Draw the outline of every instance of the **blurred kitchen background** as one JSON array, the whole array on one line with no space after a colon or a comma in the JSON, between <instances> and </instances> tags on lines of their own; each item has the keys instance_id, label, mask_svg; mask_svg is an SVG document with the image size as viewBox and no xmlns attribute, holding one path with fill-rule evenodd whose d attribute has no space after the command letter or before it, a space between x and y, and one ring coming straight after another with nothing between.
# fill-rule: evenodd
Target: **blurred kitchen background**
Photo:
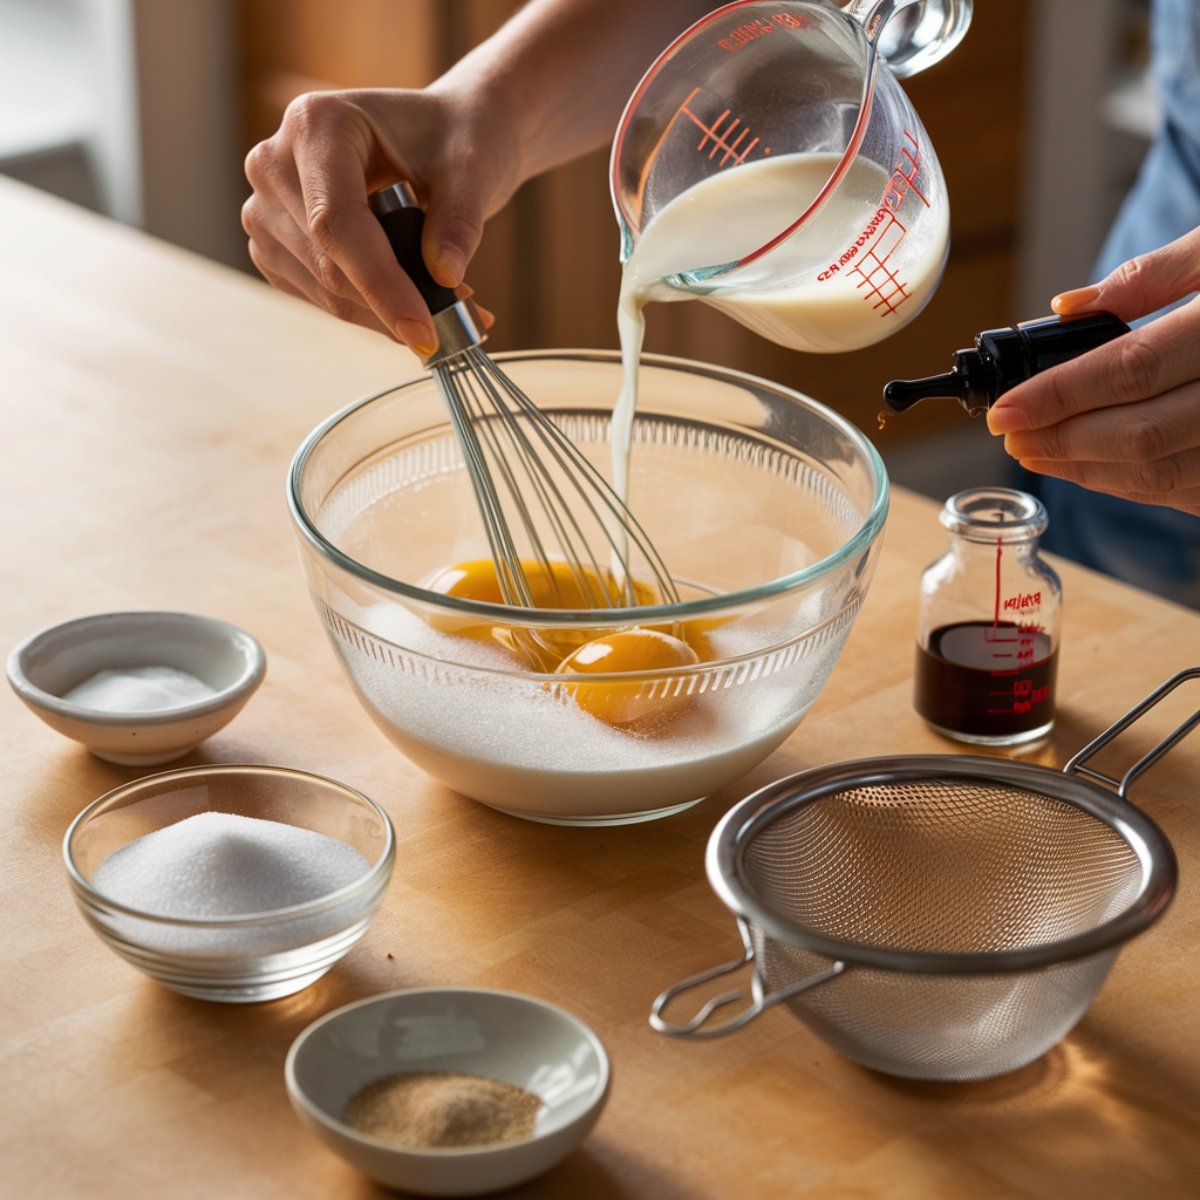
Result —
<instances>
[{"instance_id":1,"label":"blurred kitchen background","mask_svg":"<svg viewBox=\"0 0 1200 1200\"><path fill-rule=\"evenodd\" d=\"M647 349L730 365L793 386L841 410L876 441L894 479L940 499L963 486L1006 480L1006 460L982 425L953 404L927 403L877 429L880 387L890 378L937 373L980 330L1046 314L1052 294L1088 281L1092 260L1158 119L1154 92L1147 78L1147 0L976 0L973 26L955 54L905 86L926 126L947 178L952 214L952 250L944 282L922 316L887 343L845 356L804 355L775 347L701 304L654 306L648 312ZM355 86L423 86L501 23L521 0L0 0L0 172L242 270L250 271L238 214L247 189L240 166L248 148L274 131L289 99L308 90ZM614 347L619 245L607 187L607 153L600 152L523 187L507 210L492 221L469 277L482 302L499 315L489 348ZM331 410L354 397L330 397Z\"/></svg>"}]
</instances>

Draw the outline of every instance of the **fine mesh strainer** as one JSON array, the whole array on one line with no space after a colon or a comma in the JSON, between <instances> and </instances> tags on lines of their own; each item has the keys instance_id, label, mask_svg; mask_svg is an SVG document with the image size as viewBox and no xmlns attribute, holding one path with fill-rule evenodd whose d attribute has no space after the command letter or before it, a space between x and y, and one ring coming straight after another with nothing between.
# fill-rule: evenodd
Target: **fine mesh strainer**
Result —
<instances>
[{"instance_id":1,"label":"fine mesh strainer","mask_svg":"<svg viewBox=\"0 0 1200 1200\"><path fill-rule=\"evenodd\" d=\"M1086 1012L1123 943L1155 922L1170 902L1178 873L1173 851L1160 829L1125 798L1130 784L1200 722L1198 711L1115 781L1083 763L1185 679L1200 677L1198 667L1173 676L1070 760L1063 771L991 757L927 755L868 759L807 771L768 786L735 806L714 829L705 861L711 885L737 918L744 949L742 958L692 977L663 992L654 1003L650 1024L660 1032L680 1037L711 1037L733 1031L780 1001L837 1051L860 1064L894 1075L927 1080L978 1080L1023 1066L1057 1043ZM713 1020L718 1010L742 997L740 988L712 997L682 1025L663 1016L677 996L751 963L755 965L748 1004L734 1017Z\"/></svg>"}]
</instances>

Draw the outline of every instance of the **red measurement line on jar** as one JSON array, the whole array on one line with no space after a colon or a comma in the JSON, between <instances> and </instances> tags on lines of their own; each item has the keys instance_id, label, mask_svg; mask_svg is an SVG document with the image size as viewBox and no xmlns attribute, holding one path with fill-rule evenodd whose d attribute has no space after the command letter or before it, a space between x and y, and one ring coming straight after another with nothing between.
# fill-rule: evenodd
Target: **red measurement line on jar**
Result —
<instances>
[{"instance_id":1,"label":"red measurement line on jar","mask_svg":"<svg viewBox=\"0 0 1200 1200\"><path fill-rule=\"evenodd\" d=\"M1001 566L1003 551L1003 543L1002 536L997 536L996 543L994 601L993 628L993 637L995 637L998 629L1001 600L1002 577L1001 572Z\"/></svg>"},{"instance_id":2,"label":"red measurement line on jar","mask_svg":"<svg viewBox=\"0 0 1200 1200\"><path fill-rule=\"evenodd\" d=\"M730 109L725 109L713 122L707 122L688 106L701 89L696 87L679 107L677 114L685 116L697 126L703 135L695 149L702 153L711 141L708 156L711 161L719 152L724 151L718 165L724 166L731 162L741 164L760 144L760 138L751 135L749 127L741 123L741 119L732 115ZM763 147L761 153L768 156L771 152L770 147Z\"/></svg>"}]
</instances>

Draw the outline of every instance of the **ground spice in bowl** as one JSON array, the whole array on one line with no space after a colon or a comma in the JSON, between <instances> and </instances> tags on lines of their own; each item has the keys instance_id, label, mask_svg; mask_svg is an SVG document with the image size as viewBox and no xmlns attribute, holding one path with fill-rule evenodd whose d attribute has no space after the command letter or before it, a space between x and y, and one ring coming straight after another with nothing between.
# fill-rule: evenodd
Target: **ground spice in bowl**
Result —
<instances>
[{"instance_id":1,"label":"ground spice in bowl","mask_svg":"<svg viewBox=\"0 0 1200 1200\"><path fill-rule=\"evenodd\" d=\"M343 1122L360 1132L395 1145L419 1148L470 1147L517 1141L531 1137L542 1102L536 1095L514 1084L466 1073L437 1071L401 1073L376 1080L352 1096L343 1115Z\"/></svg>"}]
</instances>

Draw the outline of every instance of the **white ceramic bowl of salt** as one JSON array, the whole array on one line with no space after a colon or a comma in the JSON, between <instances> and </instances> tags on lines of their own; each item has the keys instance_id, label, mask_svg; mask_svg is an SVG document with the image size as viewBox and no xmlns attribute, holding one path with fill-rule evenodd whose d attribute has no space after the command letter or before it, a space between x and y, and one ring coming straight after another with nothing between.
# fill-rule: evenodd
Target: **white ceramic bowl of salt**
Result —
<instances>
[{"instance_id":1,"label":"white ceramic bowl of salt","mask_svg":"<svg viewBox=\"0 0 1200 1200\"><path fill-rule=\"evenodd\" d=\"M384 895L394 864L395 835L387 814L365 795L333 780L281 767L223 765L181 769L148 776L107 793L80 812L64 838L64 860L78 907L94 931L116 953L171 990L203 999L236 1003L269 1000L295 993L325 974L363 936Z\"/></svg>"},{"instance_id":2,"label":"white ceramic bowl of salt","mask_svg":"<svg viewBox=\"0 0 1200 1200\"><path fill-rule=\"evenodd\" d=\"M573 1014L541 999L507 991L476 988L421 988L384 993L346 1006L319 1018L295 1039L285 1063L285 1078L291 1103L302 1124L334 1152L375 1181L408 1193L436 1196L469 1196L507 1189L550 1170L582 1142L598 1120L609 1094L609 1058L597 1035Z\"/></svg>"},{"instance_id":3,"label":"white ceramic bowl of salt","mask_svg":"<svg viewBox=\"0 0 1200 1200\"><path fill-rule=\"evenodd\" d=\"M81 744L99 758L122 765L141 766L163 764L183 756L228 723L240 711L263 680L266 664L262 647L250 634L222 620L190 613L147 611L99 614L72 620L37 632L13 649L6 664L10 685L27 706L52 728Z\"/></svg>"}]
</instances>

